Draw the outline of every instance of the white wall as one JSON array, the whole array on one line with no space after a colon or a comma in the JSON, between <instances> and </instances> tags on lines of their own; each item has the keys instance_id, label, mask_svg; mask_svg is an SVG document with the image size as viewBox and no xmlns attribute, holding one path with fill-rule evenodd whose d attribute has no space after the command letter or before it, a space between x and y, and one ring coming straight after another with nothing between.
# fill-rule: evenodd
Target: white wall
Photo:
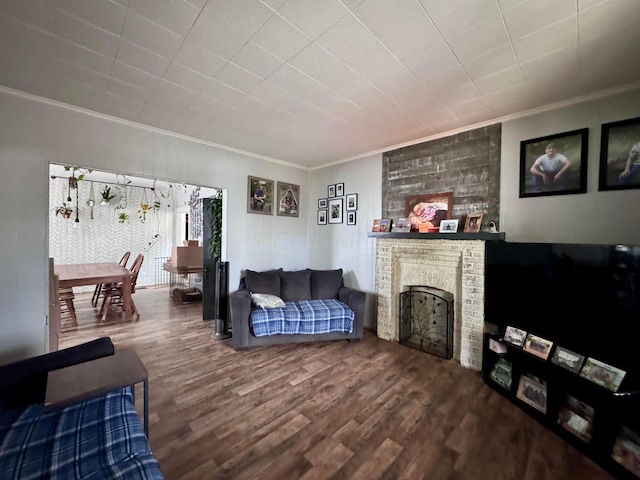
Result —
<instances>
[{"instance_id":1,"label":"white wall","mask_svg":"<svg viewBox=\"0 0 640 480\"><path fill-rule=\"evenodd\" d=\"M0 364L14 359L42 353L46 350L45 339L47 307L48 257L48 177L49 163L81 166L94 169L228 189L228 216L226 225L228 237L226 260L230 262L230 284L233 289L238 283L241 269L302 268L307 265L307 209L302 207L299 218L246 214L247 176L250 175L299 184L302 192L308 191L308 171L240 154L36 100L0 89L0 273Z\"/></svg>"},{"instance_id":2,"label":"white wall","mask_svg":"<svg viewBox=\"0 0 640 480\"><path fill-rule=\"evenodd\" d=\"M506 232L507 241L615 244L640 244L640 214L638 208L640 204L640 190L612 191L598 192L598 185L601 124L640 116L640 89L635 91L597 99L502 123L500 230ZM519 198L520 141L589 127L587 190L586 194L560 195L545 197Z\"/></svg>"},{"instance_id":3,"label":"white wall","mask_svg":"<svg viewBox=\"0 0 640 480\"><path fill-rule=\"evenodd\" d=\"M375 329L375 239L368 237L374 219L381 216L381 189L382 167L381 155L374 155L349 162L312 171L310 176L309 223L309 235L310 243L308 268L343 268L346 286L352 287L367 292L367 300L365 326ZM343 224L317 225L317 202L319 198L327 198L327 185L344 182L345 194L358 193L358 207L355 226L346 224L346 212L343 212Z\"/></svg>"}]
</instances>

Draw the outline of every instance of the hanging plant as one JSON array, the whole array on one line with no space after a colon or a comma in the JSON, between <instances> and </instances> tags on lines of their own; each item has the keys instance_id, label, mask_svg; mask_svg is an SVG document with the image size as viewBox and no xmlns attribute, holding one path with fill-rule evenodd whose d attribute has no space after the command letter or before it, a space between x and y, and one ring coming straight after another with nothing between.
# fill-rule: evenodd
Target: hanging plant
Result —
<instances>
[{"instance_id":1,"label":"hanging plant","mask_svg":"<svg viewBox=\"0 0 640 480\"><path fill-rule=\"evenodd\" d=\"M64 202L63 201L62 205L56 207L54 210L56 216L60 215L61 216L65 219L69 219L73 213L73 207L69 206Z\"/></svg>"},{"instance_id":2,"label":"hanging plant","mask_svg":"<svg viewBox=\"0 0 640 480\"><path fill-rule=\"evenodd\" d=\"M105 186L101 192L102 202L101 200L101 205L109 205L112 199L115 198L115 194L111 194L111 187L107 186Z\"/></svg>"},{"instance_id":3,"label":"hanging plant","mask_svg":"<svg viewBox=\"0 0 640 480\"><path fill-rule=\"evenodd\" d=\"M118 215L118 217L119 223L123 223L122 224L129 220L129 215L123 212Z\"/></svg>"}]
</instances>

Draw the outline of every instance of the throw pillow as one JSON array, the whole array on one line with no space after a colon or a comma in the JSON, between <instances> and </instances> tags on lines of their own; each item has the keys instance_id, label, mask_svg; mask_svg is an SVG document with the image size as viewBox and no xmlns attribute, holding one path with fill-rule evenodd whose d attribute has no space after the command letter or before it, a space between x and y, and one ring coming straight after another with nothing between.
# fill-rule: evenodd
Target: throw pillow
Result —
<instances>
[{"instance_id":1,"label":"throw pillow","mask_svg":"<svg viewBox=\"0 0 640 480\"><path fill-rule=\"evenodd\" d=\"M335 270L311 270L311 291L313 299L337 299L339 290L343 285L343 269L339 269Z\"/></svg>"},{"instance_id":2,"label":"throw pillow","mask_svg":"<svg viewBox=\"0 0 640 480\"><path fill-rule=\"evenodd\" d=\"M284 301L279 297L275 295L254 293L251 296L252 303L264 309L271 308L280 308L285 306Z\"/></svg>"},{"instance_id":3,"label":"throw pillow","mask_svg":"<svg viewBox=\"0 0 640 480\"><path fill-rule=\"evenodd\" d=\"M273 270L262 272L258 272L250 270L246 270L246 274L245 276L247 288L251 293L262 293L280 296L281 292L281 283L279 274L279 270Z\"/></svg>"},{"instance_id":4,"label":"throw pillow","mask_svg":"<svg viewBox=\"0 0 640 480\"><path fill-rule=\"evenodd\" d=\"M311 293L310 282L311 270L302 270L300 271L280 271L281 283L281 296L285 302L291 302L311 299Z\"/></svg>"}]
</instances>

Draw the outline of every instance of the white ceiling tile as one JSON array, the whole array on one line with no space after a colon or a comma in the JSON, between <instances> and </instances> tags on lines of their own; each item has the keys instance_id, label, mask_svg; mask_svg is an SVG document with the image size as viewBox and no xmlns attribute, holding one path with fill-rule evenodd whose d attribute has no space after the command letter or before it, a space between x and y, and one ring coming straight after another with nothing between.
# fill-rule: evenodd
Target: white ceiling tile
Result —
<instances>
[{"instance_id":1,"label":"white ceiling tile","mask_svg":"<svg viewBox=\"0 0 640 480\"><path fill-rule=\"evenodd\" d=\"M255 98L288 111L293 111L300 106L302 100L294 95L267 80L260 83L250 91L250 95Z\"/></svg>"},{"instance_id":2,"label":"white ceiling tile","mask_svg":"<svg viewBox=\"0 0 640 480\"><path fill-rule=\"evenodd\" d=\"M503 21L500 19L496 21L484 22L477 25L477 27L457 35L445 37L447 42L458 59L463 62L479 56L488 51L494 50L506 44L511 43Z\"/></svg>"},{"instance_id":3,"label":"white ceiling tile","mask_svg":"<svg viewBox=\"0 0 640 480\"><path fill-rule=\"evenodd\" d=\"M448 108L454 115L458 117L465 116L473 114L480 112L488 111L489 107L485 100L481 97L477 98L469 101L456 104L448 107Z\"/></svg>"},{"instance_id":4,"label":"white ceiling tile","mask_svg":"<svg viewBox=\"0 0 640 480\"><path fill-rule=\"evenodd\" d=\"M160 80L160 76L155 76L119 61L115 61L111 73L112 78L119 80L149 91L154 90Z\"/></svg>"},{"instance_id":5,"label":"white ceiling tile","mask_svg":"<svg viewBox=\"0 0 640 480\"><path fill-rule=\"evenodd\" d=\"M320 2L316 0L288 0L279 8L278 13L296 26L312 38L316 38L332 26L349 12L339 0L327 0Z\"/></svg>"},{"instance_id":6,"label":"white ceiling tile","mask_svg":"<svg viewBox=\"0 0 640 480\"><path fill-rule=\"evenodd\" d=\"M213 17L205 12L202 12L192 29L186 37L186 41L192 42L205 49L228 60L236 54L248 40L247 36L242 35L234 30L218 21Z\"/></svg>"},{"instance_id":7,"label":"white ceiling tile","mask_svg":"<svg viewBox=\"0 0 640 480\"><path fill-rule=\"evenodd\" d=\"M207 0L187 0L188 2L189 3L196 7L200 9L204 8L205 4L206 4Z\"/></svg>"},{"instance_id":8,"label":"white ceiling tile","mask_svg":"<svg viewBox=\"0 0 640 480\"><path fill-rule=\"evenodd\" d=\"M513 67L517 65L515 54L511 45L508 44L504 46L463 63L463 66L472 79L479 79Z\"/></svg>"},{"instance_id":9,"label":"white ceiling tile","mask_svg":"<svg viewBox=\"0 0 640 480\"><path fill-rule=\"evenodd\" d=\"M610 0L578 0L578 12L583 11L590 8L602 3L609 1Z\"/></svg>"},{"instance_id":10,"label":"white ceiling tile","mask_svg":"<svg viewBox=\"0 0 640 480\"><path fill-rule=\"evenodd\" d=\"M224 104L233 105L237 103L244 95L244 93L238 90L234 89L215 80L210 80L203 89L201 93Z\"/></svg>"},{"instance_id":11,"label":"white ceiling tile","mask_svg":"<svg viewBox=\"0 0 640 480\"><path fill-rule=\"evenodd\" d=\"M174 62L212 78L226 65L227 60L219 56L214 54L195 44L190 42L184 42L174 58Z\"/></svg>"},{"instance_id":12,"label":"white ceiling tile","mask_svg":"<svg viewBox=\"0 0 640 480\"><path fill-rule=\"evenodd\" d=\"M445 106L450 106L469 101L480 97L481 95L476 86L471 82L465 84L438 94L438 98L442 101Z\"/></svg>"},{"instance_id":13,"label":"white ceiling tile","mask_svg":"<svg viewBox=\"0 0 640 480\"><path fill-rule=\"evenodd\" d=\"M169 64L169 60L163 57L127 41L121 40L116 57L117 60L159 77L163 75Z\"/></svg>"},{"instance_id":14,"label":"white ceiling tile","mask_svg":"<svg viewBox=\"0 0 640 480\"><path fill-rule=\"evenodd\" d=\"M363 77L366 78L375 85L382 89L383 84L387 88L391 89L398 85L405 85L416 81L415 77L402 63L380 44L376 43L365 49L360 53L350 58L346 63Z\"/></svg>"},{"instance_id":15,"label":"white ceiling tile","mask_svg":"<svg viewBox=\"0 0 640 480\"><path fill-rule=\"evenodd\" d=\"M193 25L200 12L199 8L184 0L131 0L130 5L131 10L148 19L158 25L178 35L184 37Z\"/></svg>"},{"instance_id":16,"label":"white ceiling tile","mask_svg":"<svg viewBox=\"0 0 640 480\"><path fill-rule=\"evenodd\" d=\"M515 5L513 8L503 9L503 16L509 33L512 40L516 39L560 21L566 18L577 14L576 1L538 0L528 0Z\"/></svg>"},{"instance_id":17,"label":"white ceiling tile","mask_svg":"<svg viewBox=\"0 0 640 480\"><path fill-rule=\"evenodd\" d=\"M521 69L525 80L529 80L556 72L563 72L572 77L577 74L578 58L578 49L576 44L540 57L537 57L530 61L521 64Z\"/></svg>"},{"instance_id":18,"label":"white ceiling tile","mask_svg":"<svg viewBox=\"0 0 640 480\"><path fill-rule=\"evenodd\" d=\"M575 17L571 17L558 23L535 32L526 36L521 37L513 42L513 48L514 48L519 62L523 63L557 50L559 50L577 44L577 33Z\"/></svg>"},{"instance_id":19,"label":"white ceiling tile","mask_svg":"<svg viewBox=\"0 0 640 480\"><path fill-rule=\"evenodd\" d=\"M186 108L196 98L197 94L193 91L163 80L161 80L149 99L147 103L152 105L164 107L170 110L180 110Z\"/></svg>"},{"instance_id":20,"label":"white ceiling tile","mask_svg":"<svg viewBox=\"0 0 640 480\"><path fill-rule=\"evenodd\" d=\"M269 51L284 61L288 60L300 51L312 41L309 37L278 15L274 15L269 20L254 36L252 39L256 44Z\"/></svg>"},{"instance_id":21,"label":"white ceiling tile","mask_svg":"<svg viewBox=\"0 0 640 480\"><path fill-rule=\"evenodd\" d=\"M54 5L43 0L5 0L0 2L0 14L5 15L7 19L11 19L43 30L48 30L51 25L51 20L54 15L56 10Z\"/></svg>"},{"instance_id":22,"label":"white ceiling tile","mask_svg":"<svg viewBox=\"0 0 640 480\"><path fill-rule=\"evenodd\" d=\"M349 8L352 9L356 7L364 1L365 0L342 0L342 3Z\"/></svg>"},{"instance_id":23,"label":"white ceiling tile","mask_svg":"<svg viewBox=\"0 0 640 480\"><path fill-rule=\"evenodd\" d=\"M228 63L218 74L214 79L219 82L240 91L245 92L249 91L262 80L261 78L248 71L237 66L232 63Z\"/></svg>"},{"instance_id":24,"label":"white ceiling tile","mask_svg":"<svg viewBox=\"0 0 640 480\"><path fill-rule=\"evenodd\" d=\"M416 0L366 0L355 9L356 14L396 56L402 59L415 56L435 42L441 41L441 37L419 4Z\"/></svg>"},{"instance_id":25,"label":"white ceiling tile","mask_svg":"<svg viewBox=\"0 0 640 480\"><path fill-rule=\"evenodd\" d=\"M364 52L373 47L382 48L377 38L352 15L348 15L344 17L323 34L317 38L317 42L342 60L347 61L353 57L359 55Z\"/></svg>"},{"instance_id":26,"label":"white ceiling tile","mask_svg":"<svg viewBox=\"0 0 640 480\"><path fill-rule=\"evenodd\" d=\"M289 64L308 75L337 93L343 94L366 85L366 81L337 58L316 43L312 43L292 59L290 60Z\"/></svg>"},{"instance_id":27,"label":"white ceiling tile","mask_svg":"<svg viewBox=\"0 0 640 480\"><path fill-rule=\"evenodd\" d=\"M109 81L106 91L119 96L125 98L143 103L150 97L152 92L130 84L111 78Z\"/></svg>"},{"instance_id":28,"label":"white ceiling tile","mask_svg":"<svg viewBox=\"0 0 640 480\"><path fill-rule=\"evenodd\" d=\"M501 20L500 12L496 4L495 0L457 0L453 2L449 0L419 0L429 16L434 22L439 31L446 37L473 29L478 24L491 21Z\"/></svg>"},{"instance_id":29,"label":"white ceiling tile","mask_svg":"<svg viewBox=\"0 0 640 480\"><path fill-rule=\"evenodd\" d=\"M55 4L57 8L61 8L72 15L76 16L111 33L119 36L122 30L126 14L126 10L123 6L108 0L56 0Z\"/></svg>"},{"instance_id":30,"label":"white ceiling tile","mask_svg":"<svg viewBox=\"0 0 640 480\"><path fill-rule=\"evenodd\" d=\"M457 66L443 73L424 79L423 82L433 93L438 94L465 84L469 82L470 78L462 66Z\"/></svg>"},{"instance_id":31,"label":"white ceiling tile","mask_svg":"<svg viewBox=\"0 0 640 480\"><path fill-rule=\"evenodd\" d=\"M261 0L262 2L270 8L274 10L278 10L279 8L286 0Z\"/></svg>"},{"instance_id":32,"label":"white ceiling tile","mask_svg":"<svg viewBox=\"0 0 640 480\"><path fill-rule=\"evenodd\" d=\"M485 95L489 93L515 85L523 81L523 75L519 67L513 67L474 81L481 93Z\"/></svg>"},{"instance_id":33,"label":"white ceiling tile","mask_svg":"<svg viewBox=\"0 0 640 480\"><path fill-rule=\"evenodd\" d=\"M57 35L84 47L113 58L117 49L119 37L76 17L74 17L61 10L55 9L51 18L51 31Z\"/></svg>"},{"instance_id":34,"label":"white ceiling tile","mask_svg":"<svg viewBox=\"0 0 640 480\"><path fill-rule=\"evenodd\" d=\"M293 94L299 94L303 89L305 84L312 81L305 74L289 65L285 64L269 77L269 81L275 85Z\"/></svg>"},{"instance_id":35,"label":"white ceiling tile","mask_svg":"<svg viewBox=\"0 0 640 480\"><path fill-rule=\"evenodd\" d=\"M603 34L623 30L627 25L630 28L637 28L638 20L640 17L640 2L633 0L616 0L601 3L587 10L580 12L578 16L579 32L579 36L581 40Z\"/></svg>"},{"instance_id":36,"label":"white ceiling tile","mask_svg":"<svg viewBox=\"0 0 640 480\"><path fill-rule=\"evenodd\" d=\"M166 29L135 13L129 11L125 23L122 34L123 39L155 53L169 59L173 57L182 43L182 37Z\"/></svg>"},{"instance_id":37,"label":"white ceiling tile","mask_svg":"<svg viewBox=\"0 0 640 480\"><path fill-rule=\"evenodd\" d=\"M210 80L210 78L176 63L169 64L169 66L164 76L164 79L170 82L199 93L207 84Z\"/></svg>"},{"instance_id":38,"label":"white ceiling tile","mask_svg":"<svg viewBox=\"0 0 640 480\"><path fill-rule=\"evenodd\" d=\"M246 37L251 37L261 28L274 13L273 10L259 0L209 0L204 7L204 11L223 24L235 30Z\"/></svg>"},{"instance_id":39,"label":"white ceiling tile","mask_svg":"<svg viewBox=\"0 0 640 480\"><path fill-rule=\"evenodd\" d=\"M450 70L460 65L459 61L451 52L442 40L434 40L431 44L412 56L400 59L416 77L421 80Z\"/></svg>"},{"instance_id":40,"label":"white ceiling tile","mask_svg":"<svg viewBox=\"0 0 640 480\"><path fill-rule=\"evenodd\" d=\"M407 106L407 109L419 118L428 119L428 115L436 111L441 110L445 110L445 108L441 101L435 96L426 96L412 104Z\"/></svg>"},{"instance_id":41,"label":"white ceiling tile","mask_svg":"<svg viewBox=\"0 0 640 480\"><path fill-rule=\"evenodd\" d=\"M250 41L230 60L235 64L263 78L267 78L272 73L285 63L280 59L266 50L251 41Z\"/></svg>"},{"instance_id":42,"label":"white ceiling tile","mask_svg":"<svg viewBox=\"0 0 640 480\"><path fill-rule=\"evenodd\" d=\"M484 98L491 107L496 107L501 105L508 104L518 101L518 99L527 97L527 88L525 83L521 83L516 85L499 90L485 95Z\"/></svg>"},{"instance_id":43,"label":"white ceiling tile","mask_svg":"<svg viewBox=\"0 0 640 480\"><path fill-rule=\"evenodd\" d=\"M135 118L142 110L144 106L144 102L128 96L122 96L113 91L107 91L104 96L103 103L101 107L101 111L108 114L116 116L120 116L124 114L124 112L129 112L128 118Z\"/></svg>"}]
</instances>

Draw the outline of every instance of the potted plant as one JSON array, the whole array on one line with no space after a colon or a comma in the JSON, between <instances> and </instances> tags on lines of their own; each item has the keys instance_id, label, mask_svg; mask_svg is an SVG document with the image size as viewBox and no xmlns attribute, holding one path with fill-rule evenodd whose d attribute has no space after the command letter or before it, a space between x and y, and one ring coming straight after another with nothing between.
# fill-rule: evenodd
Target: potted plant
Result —
<instances>
[{"instance_id":1,"label":"potted plant","mask_svg":"<svg viewBox=\"0 0 640 480\"><path fill-rule=\"evenodd\" d=\"M102 202L101 200L101 205L106 205L110 204L110 202L115 196L116 195L111 193L111 189L109 186L105 186L101 192Z\"/></svg>"},{"instance_id":2,"label":"potted plant","mask_svg":"<svg viewBox=\"0 0 640 480\"><path fill-rule=\"evenodd\" d=\"M66 219L70 218L73 212L73 208L71 206L67 206L65 202L63 202L62 205L56 207L54 210L56 216L59 215Z\"/></svg>"}]
</instances>

